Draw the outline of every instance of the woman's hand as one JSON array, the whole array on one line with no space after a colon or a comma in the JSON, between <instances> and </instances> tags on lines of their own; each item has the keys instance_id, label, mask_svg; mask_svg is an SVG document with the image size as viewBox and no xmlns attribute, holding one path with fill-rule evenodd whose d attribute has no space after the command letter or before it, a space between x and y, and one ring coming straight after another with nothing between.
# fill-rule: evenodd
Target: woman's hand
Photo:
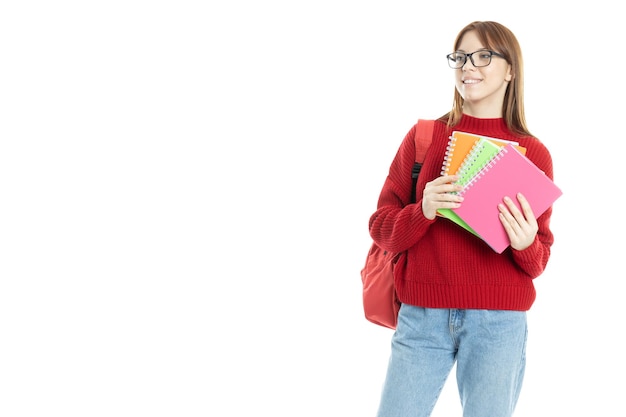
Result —
<instances>
[{"instance_id":1,"label":"woman's hand","mask_svg":"<svg viewBox=\"0 0 626 417\"><path fill-rule=\"evenodd\" d=\"M422 199L422 209L425 217L432 220L436 217L437 210L441 208L458 208L464 198L452 193L460 191L463 187L454 183L459 177L455 175L447 175L439 177L428 183L425 186Z\"/></svg>"},{"instance_id":2,"label":"woman's hand","mask_svg":"<svg viewBox=\"0 0 626 417\"><path fill-rule=\"evenodd\" d=\"M532 209L524 196L520 192L517 197L522 209L522 213L508 196L503 198L504 203L498 205L500 220L510 240L512 249L523 250L530 246L534 241L538 231L538 225Z\"/></svg>"}]
</instances>

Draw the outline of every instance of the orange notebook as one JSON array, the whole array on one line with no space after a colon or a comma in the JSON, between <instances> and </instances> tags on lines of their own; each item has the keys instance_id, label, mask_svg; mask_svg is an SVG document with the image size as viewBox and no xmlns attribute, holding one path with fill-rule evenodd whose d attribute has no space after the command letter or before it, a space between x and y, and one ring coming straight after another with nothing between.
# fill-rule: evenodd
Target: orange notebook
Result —
<instances>
[{"instance_id":1,"label":"orange notebook","mask_svg":"<svg viewBox=\"0 0 626 417\"><path fill-rule=\"evenodd\" d=\"M485 166L500 152L502 151L503 147L485 138L480 138L475 144L467 155L457 171L459 178L455 183L464 186ZM476 234L451 208L442 208L437 210L437 215L445 217L461 226L472 233Z\"/></svg>"},{"instance_id":2,"label":"orange notebook","mask_svg":"<svg viewBox=\"0 0 626 417\"><path fill-rule=\"evenodd\" d=\"M518 192L523 194L529 202L536 218L542 215L562 194L561 189L542 171L513 145L508 144L492 160L489 164L480 170L459 194L463 196L464 200L459 208L452 209L471 229L497 253L502 253L511 243L500 221L499 216L498 204L503 202L503 197L509 196L521 211L517 196Z\"/></svg>"},{"instance_id":3,"label":"orange notebook","mask_svg":"<svg viewBox=\"0 0 626 417\"><path fill-rule=\"evenodd\" d=\"M487 139L500 146L511 144L515 146L524 155L527 149L521 146L520 146L518 142L495 138L459 131L453 131L448 144L441 171L441 175L445 175L456 174L458 169L467 155L476 143L482 138Z\"/></svg>"}]
</instances>

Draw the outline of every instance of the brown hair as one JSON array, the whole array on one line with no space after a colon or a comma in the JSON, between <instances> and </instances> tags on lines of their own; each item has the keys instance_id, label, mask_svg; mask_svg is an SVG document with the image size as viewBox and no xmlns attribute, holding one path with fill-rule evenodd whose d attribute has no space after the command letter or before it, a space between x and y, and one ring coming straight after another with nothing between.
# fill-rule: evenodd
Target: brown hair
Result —
<instances>
[{"instance_id":1,"label":"brown hair","mask_svg":"<svg viewBox=\"0 0 626 417\"><path fill-rule=\"evenodd\" d=\"M521 49L516 37L509 29L499 23L491 21L475 21L464 27L456 37L453 50L457 50L465 34L470 31L474 31L485 47L493 50L503 55L506 61L510 64L513 77L508 86L505 93L502 112L505 122L510 130L516 134L531 136L526 125L523 96L523 63ZM449 128L457 125L461 118L464 99L455 88L452 110L439 119L448 123Z\"/></svg>"}]
</instances>

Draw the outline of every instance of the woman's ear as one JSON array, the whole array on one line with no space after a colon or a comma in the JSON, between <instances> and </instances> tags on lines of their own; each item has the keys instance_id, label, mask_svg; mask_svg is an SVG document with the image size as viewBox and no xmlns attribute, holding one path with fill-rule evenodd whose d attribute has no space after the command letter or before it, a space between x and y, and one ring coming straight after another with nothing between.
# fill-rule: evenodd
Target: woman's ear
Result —
<instances>
[{"instance_id":1,"label":"woman's ear","mask_svg":"<svg viewBox=\"0 0 626 417\"><path fill-rule=\"evenodd\" d=\"M513 78L512 70L511 65L508 65L508 68L507 73L505 77L505 81L510 82Z\"/></svg>"}]
</instances>

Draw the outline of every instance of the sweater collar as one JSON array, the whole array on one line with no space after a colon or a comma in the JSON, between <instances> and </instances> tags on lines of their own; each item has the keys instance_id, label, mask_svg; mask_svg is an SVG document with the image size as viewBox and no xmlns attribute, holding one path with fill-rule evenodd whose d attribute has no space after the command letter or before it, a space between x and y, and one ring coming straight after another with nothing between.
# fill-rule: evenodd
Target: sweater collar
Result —
<instances>
[{"instance_id":1,"label":"sweater collar","mask_svg":"<svg viewBox=\"0 0 626 417\"><path fill-rule=\"evenodd\" d=\"M478 133L489 136L495 136L503 134L511 134L503 118L478 118L464 114L463 114L461 119L454 129L457 130L466 131L472 133Z\"/></svg>"}]
</instances>

